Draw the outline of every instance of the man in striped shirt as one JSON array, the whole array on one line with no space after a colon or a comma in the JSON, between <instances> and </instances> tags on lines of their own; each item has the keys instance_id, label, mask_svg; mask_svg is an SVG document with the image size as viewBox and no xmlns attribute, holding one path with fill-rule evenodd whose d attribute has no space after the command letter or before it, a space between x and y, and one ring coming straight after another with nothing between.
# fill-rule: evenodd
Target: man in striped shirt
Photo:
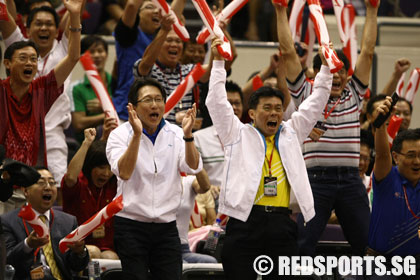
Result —
<instances>
[{"instance_id":1,"label":"man in striped shirt","mask_svg":"<svg viewBox=\"0 0 420 280\"><path fill-rule=\"evenodd\" d=\"M358 58L353 76L348 79L348 72L349 64L346 58L338 52L340 59L344 60L345 66L339 72L334 74L330 98L323 112L320 116L318 124L310 135L305 141L302 149L314 197L316 217L304 226L303 219L299 217L299 245L300 253L304 255L314 255L316 245L327 223L333 209L334 209L354 254L360 255L364 254L368 239L368 231L370 215L368 201L365 188L358 174L360 147L360 131L359 114L366 89L369 81L377 34L377 7L373 7L365 0L367 10L360 54ZM312 83L306 79L294 47L287 19L286 8L276 5L278 32L280 46L286 65L286 74L289 84L289 88L294 101L297 106L312 93ZM315 72L319 71L320 63L314 58L314 68Z\"/></svg>"}]
</instances>

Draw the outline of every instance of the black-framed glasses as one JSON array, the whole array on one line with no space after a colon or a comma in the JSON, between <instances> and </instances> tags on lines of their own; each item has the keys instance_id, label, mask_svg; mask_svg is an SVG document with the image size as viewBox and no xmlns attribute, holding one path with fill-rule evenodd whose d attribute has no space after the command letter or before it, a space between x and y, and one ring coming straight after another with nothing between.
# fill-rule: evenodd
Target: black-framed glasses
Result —
<instances>
[{"instance_id":1,"label":"black-framed glasses","mask_svg":"<svg viewBox=\"0 0 420 280\"><path fill-rule=\"evenodd\" d=\"M47 187L47 185L48 185L52 187L57 186L57 182L53 179L49 179L51 180L40 180L37 182L37 186L38 185L43 188Z\"/></svg>"},{"instance_id":2,"label":"black-framed glasses","mask_svg":"<svg viewBox=\"0 0 420 280\"><path fill-rule=\"evenodd\" d=\"M413 159L419 158L420 161L420 153L411 152L405 153L397 152L397 153L402 155L406 158L410 160L415 160Z\"/></svg>"},{"instance_id":3,"label":"black-framed glasses","mask_svg":"<svg viewBox=\"0 0 420 280\"><path fill-rule=\"evenodd\" d=\"M156 98L149 97L145 97L145 98L138 100L137 99L137 103L144 103L149 105L153 103L154 101L157 104L162 104L164 101L165 100L161 97L154 97Z\"/></svg>"}]
</instances>

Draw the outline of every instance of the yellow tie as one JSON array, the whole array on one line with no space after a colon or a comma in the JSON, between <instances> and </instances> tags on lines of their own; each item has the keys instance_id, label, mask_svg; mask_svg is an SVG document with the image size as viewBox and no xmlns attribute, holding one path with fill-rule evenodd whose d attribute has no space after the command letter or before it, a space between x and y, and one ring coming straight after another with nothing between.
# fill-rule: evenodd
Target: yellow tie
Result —
<instances>
[{"instance_id":1,"label":"yellow tie","mask_svg":"<svg viewBox=\"0 0 420 280\"><path fill-rule=\"evenodd\" d=\"M51 237L50 235L48 244L44 245L43 250L45 256L49 266L52 274L56 279L61 280L62 278L61 274L56 264L53 253L51 242ZM45 224L47 223L47 219L45 215L40 215L39 217L44 223Z\"/></svg>"}]
</instances>

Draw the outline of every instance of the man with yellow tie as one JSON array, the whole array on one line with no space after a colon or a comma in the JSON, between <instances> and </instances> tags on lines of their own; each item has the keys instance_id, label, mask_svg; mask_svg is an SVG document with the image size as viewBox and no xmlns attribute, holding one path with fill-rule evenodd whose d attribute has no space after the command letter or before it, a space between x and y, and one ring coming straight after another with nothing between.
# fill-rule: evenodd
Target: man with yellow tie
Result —
<instances>
[{"instance_id":1,"label":"man with yellow tie","mask_svg":"<svg viewBox=\"0 0 420 280\"><path fill-rule=\"evenodd\" d=\"M84 241L77 242L69 246L70 250L63 254L58 249L59 241L77 227L77 221L75 217L60 211L55 211L51 208L56 200L57 194L57 190L56 183L53 176L49 170L43 167L36 168L41 176L38 182L29 187L22 189L29 204L30 203L37 216L46 224L49 229L49 236L44 238L38 237L36 233L32 230L31 226L18 216L20 208L9 212L1 217L7 249L7 263L13 265L16 270L15 279L20 279L24 280L34 278L34 275L44 274L44 279L52 279L69 280L80 271L87 267L89 260L89 255L84 245Z\"/></svg>"},{"instance_id":2,"label":"man with yellow tie","mask_svg":"<svg viewBox=\"0 0 420 280\"><path fill-rule=\"evenodd\" d=\"M223 59L217 50L217 45L222 42L216 38L211 46L214 59L210 78L209 91L206 102L211 118L224 148L225 160L219 203L219 212L228 215L230 218L227 224L225 241L222 253L223 268L227 279L256 280L256 260L261 255L269 256L274 263L274 268L267 279L279 279L277 261L279 256L292 256L298 254L297 239L297 224L289 217L292 212L301 212L307 222L315 215L313 198L305 165L300 146L311 131L328 100L332 81L332 76L323 57L323 65L314 82L314 93L302 103L297 112L293 113L289 120L283 122L284 96L279 90L268 87L262 87L252 94L249 101L249 115L254 124L244 124L235 116L232 108L227 99L225 86L226 76Z\"/></svg>"}]
</instances>

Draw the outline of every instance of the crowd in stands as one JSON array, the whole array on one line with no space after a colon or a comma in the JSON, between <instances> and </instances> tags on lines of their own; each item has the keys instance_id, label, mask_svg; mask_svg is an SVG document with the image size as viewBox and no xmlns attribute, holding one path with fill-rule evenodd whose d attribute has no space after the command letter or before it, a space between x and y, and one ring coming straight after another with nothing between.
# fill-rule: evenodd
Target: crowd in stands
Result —
<instances>
[{"instance_id":1,"label":"crowd in stands","mask_svg":"<svg viewBox=\"0 0 420 280\"><path fill-rule=\"evenodd\" d=\"M328 223L340 223L354 255L416 256L420 255L420 217L420 130L410 126L414 108L412 102L400 96L394 107L391 98L402 76L413 66L407 58L398 59L385 87L380 92L370 92L369 85L377 36L377 15L402 15L419 16L412 11L420 8L412 1L409 15L403 1L382 0L377 7L368 0L351 1L365 21L360 51L353 74L349 75L351 65L344 52L337 49L336 53L344 66L335 73L331 72L322 48L314 57L311 67L307 67L308 45L293 40L288 21L288 7L267 1L252 0L229 22L221 22L220 26L231 46L233 60L225 61L218 48L223 42L215 37L207 44L198 44L193 33L189 42L183 42L173 28L175 20L189 21L183 15L187 0L173 0L170 4L173 12L163 16L153 0L109 0L105 1L67 0L5 0L7 19L0 19L0 31L5 47L3 60L7 77L0 80L0 143L5 149L5 156L36 168L41 178L28 188L13 186L13 196L0 204L1 224L0 237L4 238L8 263L16 267L16 279L27 279L39 269L54 279L72 279L85 269L90 258L120 260L125 279L146 279L149 271L155 279L181 279L182 263L214 263L221 261L212 256L191 251L187 234L200 228L209 230L224 215L229 217L221 260L228 279L256 279L252 263L256 257L263 254L272 257L316 254L316 246ZM267 58L268 65L251 74L247 84L241 85L228 79L235 61L247 58L238 56L233 39L279 41L279 50ZM92 232L85 240L72 243L64 254L58 248L58 242L79 225L84 223L119 195L123 196L123 209ZM86 71L81 80L71 82L71 74L75 65L87 51L119 118L105 110L96 86ZM198 64L202 65L204 73L192 88L188 90L170 112L165 111L166 101ZM24 203L30 203L36 215L49 229L49 236L40 238L18 214ZM394 140L387 133L388 121L375 128L374 120L390 111L402 120ZM112 73L105 71L110 48L103 35L112 35L115 40L116 59ZM213 3L216 14L231 1ZM325 12L332 7L331 1L321 1ZM9 179L7 172L1 171L1 184ZM416 269L420 273L420 257Z\"/></svg>"}]
</instances>

